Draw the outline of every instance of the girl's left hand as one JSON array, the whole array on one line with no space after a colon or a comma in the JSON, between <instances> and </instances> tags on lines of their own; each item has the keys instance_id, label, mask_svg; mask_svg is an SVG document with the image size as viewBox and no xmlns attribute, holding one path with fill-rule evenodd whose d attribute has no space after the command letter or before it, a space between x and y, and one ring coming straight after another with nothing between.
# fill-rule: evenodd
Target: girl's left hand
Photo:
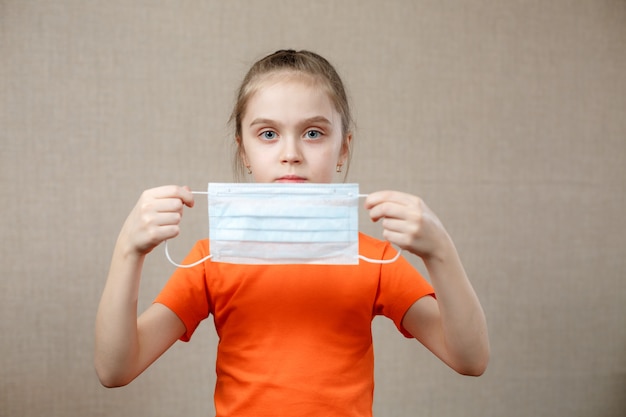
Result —
<instances>
[{"instance_id":1,"label":"girl's left hand","mask_svg":"<svg viewBox=\"0 0 626 417\"><path fill-rule=\"evenodd\" d=\"M441 250L445 251L446 244L449 243L449 237L441 222L431 209L419 197L396 191L380 191L369 194L364 203L365 208L369 210L370 218L375 222L382 219L383 237L399 247L423 258L429 258L438 256Z\"/></svg>"}]
</instances>

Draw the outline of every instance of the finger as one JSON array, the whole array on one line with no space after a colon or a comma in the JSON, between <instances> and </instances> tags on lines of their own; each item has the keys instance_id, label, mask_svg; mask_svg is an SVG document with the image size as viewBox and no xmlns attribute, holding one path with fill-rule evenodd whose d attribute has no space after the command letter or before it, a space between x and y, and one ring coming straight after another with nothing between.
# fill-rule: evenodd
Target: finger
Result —
<instances>
[{"instance_id":1,"label":"finger","mask_svg":"<svg viewBox=\"0 0 626 417\"><path fill-rule=\"evenodd\" d=\"M392 232L394 232L415 235L419 229L419 225L407 221L403 219L383 218L382 225L383 229Z\"/></svg>"},{"instance_id":2,"label":"finger","mask_svg":"<svg viewBox=\"0 0 626 417\"><path fill-rule=\"evenodd\" d=\"M147 191L148 195L149 196L155 199L161 199L176 198L182 201L182 203L189 207L193 207L194 203L194 198L189 187L186 186L182 187L174 185L163 186L157 187Z\"/></svg>"},{"instance_id":3,"label":"finger","mask_svg":"<svg viewBox=\"0 0 626 417\"><path fill-rule=\"evenodd\" d=\"M181 187L182 194L181 195L181 199L186 206L190 207L190 208L194 206L195 202L193 194L191 190L188 186L183 186L185 187Z\"/></svg>"},{"instance_id":4,"label":"finger","mask_svg":"<svg viewBox=\"0 0 626 417\"><path fill-rule=\"evenodd\" d=\"M407 220L411 216L410 214L413 209L404 205L398 203L392 202L383 202L374 206L370 211L370 217L373 221L377 221L382 218L391 218Z\"/></svg>"},{"instance_id":5,"label":"finger","mask_svg":"<svg viewBox=\"0 0 626 417\"><path fill-rule=\"evenodd\" d=\"M380 191L369 194L364 203L366 209L370 209L375 206L384 202L392 202L397 203L403 205L410 205L414 204L418 198L414 196L409 194L396 191L384 190L386 191Z\"/></svg>"},{"instance_id":6,"label":"finger","mask_svg":"<svg viewBox=\"0 0 626 417\"><path fill-rule=\"evenodd\" d=\"M161 199L154 200L153 206L155 211L161 213L176 212L182 214L184 204L182 200L178 198L165 198Z\"/></svg>"},{"instance_id":7,"label":"finger","mask_svg":"<svg viewBox=\"0 0 626 417\"><path fill-rule=\"evenodd\" d=\"M390 209L389 206L396 203L390 203L382 202L384 203L379 203L370 208L369 213L369 215L372 221L376 222L382 218L384 218L387 214Z\"/></svg>"},{"instance_id":8,"label":"finger","mask_svg":"<svg viewBox=\"0 0 626 417\"><path fill-rule=\"evenodd\" d=\"M167 198L175 196L178 192L179 187L175 185L164 185L166 186L161 186L149 189L143 192L149 196L156 199Z\"/></svg>"},{"instance_id":9,"label":"finger","mask_svg":"<svg viewBox=\"0 0 626 417\"><path fill-rule=\"evenodd\" d=\"M403 249L409 249L411 242L410 238L406 235L402 233L385 229L383 232L383 238L393 244Z\"/></svg>"},{"instance_id":10,"label":"finger","mask_svg":"<svg viewBox=\"0 0 626 417\"><path fill-rule=\"evenodd\" d=\"M151 243L152 241L152 246L156 246L165 240L172 239L178 236L180 232L179 226L174 224L169 224L167 225L160 226L154 229L151 235L152 236Z\"/></svg>"},{"instance_id":11,"label":"finger","mask_svg":"<svg viewBox=\"0 0 626 417\"><path fill-rule=\"evenodd\" d=\"M166 212L160 213L156 217L154 223L157 226L162 226L179 225L182 217L181 213L175 212Z\"/></svg>"}]
</instances>

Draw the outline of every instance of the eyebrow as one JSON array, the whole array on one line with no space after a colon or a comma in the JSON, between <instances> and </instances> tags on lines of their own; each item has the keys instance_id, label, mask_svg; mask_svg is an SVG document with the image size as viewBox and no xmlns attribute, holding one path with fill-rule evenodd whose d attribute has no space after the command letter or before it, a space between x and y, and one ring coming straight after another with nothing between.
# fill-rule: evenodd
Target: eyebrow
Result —
<instances>
[{"instance_id":1,"label":"eyebrow","mask_svg":"<svg viewBox=\"0 0 626 417\"><path fill-rule=\"evenodd\" d=\"M303 120L297 123L300 125L306 125L310 124L321 123L329 125L333 125L326 117L322 116L315 116ZM253 126L261 124L274 124L278 123L274 120L265 118L257 118L252 121L249 126Z\"/></svg>"}]
</instances>

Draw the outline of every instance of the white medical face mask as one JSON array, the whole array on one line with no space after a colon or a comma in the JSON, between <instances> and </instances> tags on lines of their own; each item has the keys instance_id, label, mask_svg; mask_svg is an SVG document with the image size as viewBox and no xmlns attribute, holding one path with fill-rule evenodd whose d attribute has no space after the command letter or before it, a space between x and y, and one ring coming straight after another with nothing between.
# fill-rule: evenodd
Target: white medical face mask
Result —
<instances>
[{"instance_id":1,"label":"white medical face mask","mask_svg":"<svg viewBox=\"0 0 626 417\"><path fill-rule=\"evenodd\" d=\"M387 263L395 261L401 253L391 260L374 260L358 255L358 207L360 194L357 184L268 184L208 183L209 244L210 256L189 265L179 265L172 261L166 248L166 257L178 267L193 267L209 259L215 262L243 264L322 264L357 265L360 259L376 263Z\"/></svg>"}]
</instances>

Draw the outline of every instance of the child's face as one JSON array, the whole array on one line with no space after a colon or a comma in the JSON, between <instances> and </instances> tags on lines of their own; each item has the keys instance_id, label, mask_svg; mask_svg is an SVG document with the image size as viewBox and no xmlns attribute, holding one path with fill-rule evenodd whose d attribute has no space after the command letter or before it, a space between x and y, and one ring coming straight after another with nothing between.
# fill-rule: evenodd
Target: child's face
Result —
<instances>
[{"instance_id":1,"label":"child's face","mask_svg":"<svg viewBox=\"0 0 626 417\"><path fill-rule=\"evenodd\" d=\"M337 164L343 164L347 156L347 146L343 146L341 118L324 89L307 76L283 76L282 78L270 77L262 82L258 89L248 101L241 125L242 139L242 156L244 164L250 168L255 182L261 183L278 182L297 182L330 183L335 177Z\"/></svg>"}]
</instances>

